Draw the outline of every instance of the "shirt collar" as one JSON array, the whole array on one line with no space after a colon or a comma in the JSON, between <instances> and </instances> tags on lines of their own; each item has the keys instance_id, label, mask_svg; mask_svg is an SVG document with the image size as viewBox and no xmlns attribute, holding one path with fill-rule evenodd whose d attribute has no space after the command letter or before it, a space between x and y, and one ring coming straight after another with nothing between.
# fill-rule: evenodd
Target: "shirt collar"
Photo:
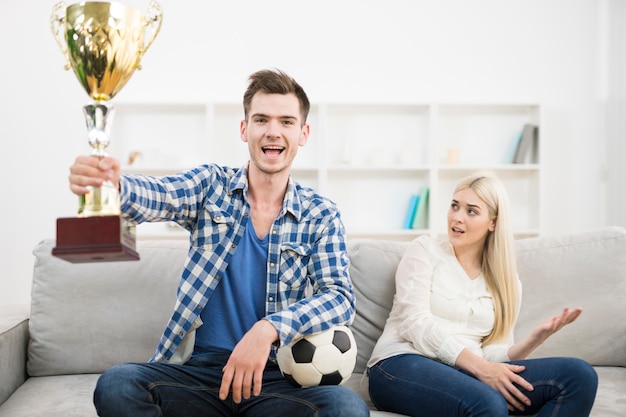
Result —
<instances>
[{"instance_id":1,"label":"shirt collar","mask_svg":"<svg viewBox=\"0 0 626 417\"><path fill-rule=\"evenodd\" d=\"M287 188L283 202L283 209L281 212L281 216L286 211L294 217L296 221L299 221L301 217L301 208L302 206L300 198L297 192L297 185L290 174ZM248 185L248 163L247 163L239 169L231 179L228 186L230 195L236 191L242 191L246 196Z\"/></svg>"}]
</instances>

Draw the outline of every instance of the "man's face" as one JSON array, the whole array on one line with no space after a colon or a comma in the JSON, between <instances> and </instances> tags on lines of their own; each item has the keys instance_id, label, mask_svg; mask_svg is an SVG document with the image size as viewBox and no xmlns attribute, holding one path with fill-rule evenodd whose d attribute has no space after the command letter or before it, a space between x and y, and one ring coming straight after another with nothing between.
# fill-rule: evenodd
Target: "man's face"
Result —
<instances>
[{"instance_id":1,"label":"man's face","mask_svg":"<svg viewBox=\"0 0 626 417\"><path fill-rule=\"evenodd\" d=\"M310 127L302 119L298 100L294 94L274 94L256 93L252 98L248 114L248 119L241 122L240 129L241 139L248 144L252 167L266 174L277 173L289 169L297 153L298 147L305 145L308 139Z\"/></svg>"}]
</instances>

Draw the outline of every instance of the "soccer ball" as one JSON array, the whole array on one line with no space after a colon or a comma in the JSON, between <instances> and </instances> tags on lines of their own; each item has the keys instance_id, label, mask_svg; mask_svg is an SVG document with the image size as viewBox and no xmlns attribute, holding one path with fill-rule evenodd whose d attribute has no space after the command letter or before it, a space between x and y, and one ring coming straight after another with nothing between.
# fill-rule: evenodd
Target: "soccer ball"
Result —
<instances>
[{"instance_id":1,"label":"soccer ball","mask_svg":"<svg viewBox=\"0 0 626 417\"><path fill-rule=\"evenodd\" d=\"M288 345L280 347L277 352L277 359L280 370L287 380L296 387L308 387L322 385L341 385L349 379L355 367L357 355L357 349L354 337L350 329L345 326L335 326L325 331L305 336L292 342Z\"/></svg>"}]
</instances>

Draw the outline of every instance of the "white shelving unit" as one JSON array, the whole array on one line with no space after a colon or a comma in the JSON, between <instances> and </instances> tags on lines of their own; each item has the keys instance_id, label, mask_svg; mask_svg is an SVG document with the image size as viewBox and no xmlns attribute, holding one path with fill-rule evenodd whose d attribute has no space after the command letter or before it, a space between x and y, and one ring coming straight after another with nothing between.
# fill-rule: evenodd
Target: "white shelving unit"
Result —
<instances>
[{"instance_id":1,"label":"white shelving unit","mask_svg":"<svg viewBox=\"0 0 626 417\"><path fill-rule=\"evenodd\" d=\"M292 173L296 180L315 189L338 203L349 236L409 240L421 234L443 235L446 229L446 214L454 185L463 177L479 170L494 171L507 187L511 201L514 231L517 237L535 236L541 234L541 145L544 139L541 135L541 109L538 103L450 103L394 104L313 103L308 121L312 130L309 142L299 150ZM247 147L239 138L239 124L243 117L242 105L233 103L118 103L109 152L122 161L124 171L156 175L166 175L207 162L239 167L248 159ZM425 229L402 229L410 196L424 186L429 187L429 223ZM515 164L505 160L511 145L526 122L539 126L538 144L525 163ZM168 224L151 224L138 227L138 238L186 238L185 233ZM132 153L138 155L132 166L126 162Z\"/></svg>"}]
</instances>

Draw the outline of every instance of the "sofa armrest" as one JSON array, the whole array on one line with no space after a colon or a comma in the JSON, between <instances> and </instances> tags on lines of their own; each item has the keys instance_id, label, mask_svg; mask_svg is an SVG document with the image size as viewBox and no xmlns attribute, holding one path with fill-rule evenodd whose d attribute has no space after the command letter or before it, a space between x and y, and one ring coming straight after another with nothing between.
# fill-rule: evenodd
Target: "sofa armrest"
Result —
<instances>
[{"instance_id":1,"label":"sofa armrest","mask_svg":"<svg viewBox=\"0 0 626 417\"><path fill-rule=\"evenodd\" d=\"M0 306L0 404L4 403L11 395L26 379L26 363L29 334L28 326L29 324L29 305L11 305L9 306Z\"/></svg>"}]
</instances>

